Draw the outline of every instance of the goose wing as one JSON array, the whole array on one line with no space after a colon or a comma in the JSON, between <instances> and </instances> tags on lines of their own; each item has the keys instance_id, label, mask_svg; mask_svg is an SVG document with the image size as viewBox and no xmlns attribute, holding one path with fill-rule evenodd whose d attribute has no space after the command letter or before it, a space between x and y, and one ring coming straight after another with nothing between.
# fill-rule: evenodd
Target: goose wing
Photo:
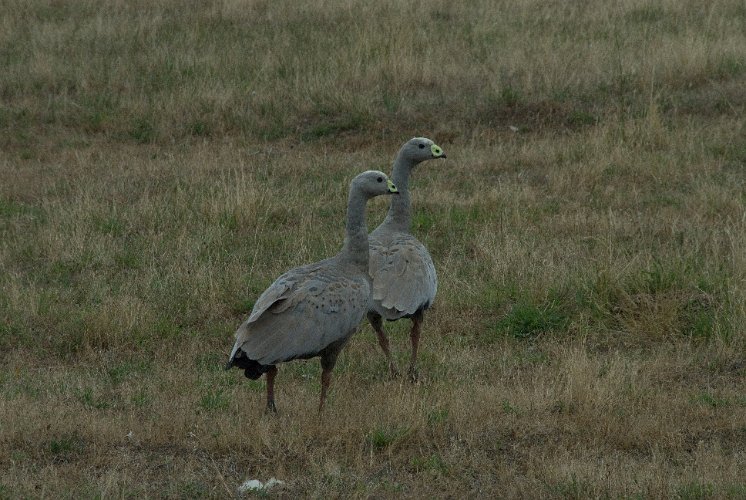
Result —
<instances>
[{"instance_id":1,"label":"goose wing","mask_svg":"<svg viewBox=\"0 0 746 500\"><path fill-rule=\"evenodd\" d=\"M394 319L415 313L418 309L429 306L434 300L437 290L437 276L431 256L423 244L410 235L403 235L391 239L390 244L384 244L379 241L371 240L370 274L373 281L372 299L374 307L387 319Z\"/></svg>"},{"instance_id":2,"label":"goose wing","mask_svg":"<svg viewBox=\"0 0 746 500\"><path fill-rule=\"evenodd\" d=\"M261 295L248 319L236 331L236 340L230 359L234 357L239 349L249 358L266 365L298 358L313 357L326 347L351 335L359 324L368 308L370 286L364 275L348 276L334 265L322 263L292 270L282 276Z\"/></svg>"}]
</instances>

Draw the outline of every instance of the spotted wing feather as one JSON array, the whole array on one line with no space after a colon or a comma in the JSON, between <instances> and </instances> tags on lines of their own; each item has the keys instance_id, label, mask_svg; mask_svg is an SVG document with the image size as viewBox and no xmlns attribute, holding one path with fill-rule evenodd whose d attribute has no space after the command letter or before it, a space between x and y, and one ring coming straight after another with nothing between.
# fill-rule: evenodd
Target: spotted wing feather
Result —
<instances>
[{"instance_id":1,"label":"spotted wing feather","mask_svg":"<svg viewBox=\"0 0 746 500\"><path fill-rule=\"evenodd\" d=\"M290 271L277 280L259 299L249 318L236 332L236 341L231 357L240 349L250 358L266 365L298 358L312 357L332 343L344 339L353 333L367 310L370 291L369 282L363 277L351 278L346 276L332 265L321 264ZM278 293L269 291L274 288L282 291ZM268 304L270 298L276 296L276 300ZM259 306L264 309L257 313ZM266 303L261 301L266 295Z\"/></svg>"}]
</instances>

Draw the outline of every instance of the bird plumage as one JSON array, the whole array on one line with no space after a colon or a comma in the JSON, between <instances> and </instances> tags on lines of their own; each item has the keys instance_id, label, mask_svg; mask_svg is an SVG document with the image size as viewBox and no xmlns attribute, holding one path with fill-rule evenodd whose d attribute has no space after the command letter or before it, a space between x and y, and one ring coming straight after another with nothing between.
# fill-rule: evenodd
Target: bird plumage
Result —
<instances>
[{"instance_id":1,"label":"bird plumage","mask_svg":"<svg viewBox=\"0 0 746 500\"><path fill-rule=\"evenodd\" d=\"M389 235L372 233L370 237L371 254L370 271L373 283L372 303L376 311L386 320L393 320L410 316L422 308L427 309L434 301L437 291L437 276L431 256L423 244L411 235L404 233L397 233Z\"/></svg>"},{"instance_id":2,"label":"bird plumage","mask_svg":"<svg viewBox=\"0 0 746 500\"><path fill-rule=\"evenodd\" d=\"M397 189L384 173L376 171L367 171L355 177L351 183L348 202L345 242L341 251L333 257L293 269L283 274L260 295L247 319L238 328L226 368L236 366L242 369L248 378L257 379L263 374L267 374L267 409L274 410L274 379L277 372L276 364L296 359L305 359L320 356L322 366L322 388L320 405L322 409L330 378L338 353L357 328L369 308L371 285L368 273L369 248L365 220L365 206L368 199L383 194L397 193Z\"/></svg>"},{"instance_id":3,"label":"bird plumage","mask_svg":"<svg viewBox=\"0 0 746 500\"><path fill-rule=\"evenodd\" d=\"M369 235L370 247L369 271L373 282L372 305L367 317L377 334L380 345L388 359L391 373L396 374L397 370L390 353L388 340L381 319L393 321L403 318L411 318L413 323L410 335L412 350L409 372L413 379L417 377L416 362L420 331L424 311L432 305L437 292L437 275L433 261L425 246L410 233L411 217L411 204L408 187L410 174L417 165L426 160L446 157L442 149L428 138L413 138L402 146L394 163L392 177L401 194L392 201L386 219Z\"/></svg>"},{"instance_id":4,"label":"bird plumage","mask_svg":"<svg viewBox=\"0 0 746 500\"><path fill-rule=\"evenodd\" d=\"M271 365L295 359L314 357L328 345L352 334L362 319L368 307L370 288L369 280L361 273L349 272L333 258L291 270L281 276L259 297L249 318L238 328L232 358L239 349L251 354L251 358L263 365Z\"/></svg>"}]
</instances>

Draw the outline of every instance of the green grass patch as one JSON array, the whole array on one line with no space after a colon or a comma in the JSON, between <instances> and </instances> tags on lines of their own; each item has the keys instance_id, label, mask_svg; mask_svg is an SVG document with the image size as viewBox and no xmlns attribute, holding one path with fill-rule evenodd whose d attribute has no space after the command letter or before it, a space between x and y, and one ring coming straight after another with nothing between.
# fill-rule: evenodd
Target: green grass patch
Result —
<instances>
[{"instance_id":1,"label":"green grass patch","mask_svg":"<svg viewBox=\"0 0 746 500\"><path fill-rule=\"evenodd\" d=\"M118 269L123 271L132 270L140 270L143 266L143 256L140 250L132 248L124 248L114 255L114 263Z\"/></svg>"},{"instance_id":2,"label":"green grass patch","mask_svg":"<svg viewBox=\"0 0 746 500\"><path fill-rule=\"evenodd\" d=\"M717 78L725 79L735 78L742 75L746 72L746 63L743 59L730 55L724 55L716 64L714 73Z\"/></svg>"},{"instance_id":3,"label":"green grass patch","mask_svg":"<svg viewBox=\"0 0 746 500\"><path fill-rule=\"evenodd\" d=\"M437 425L445 423L448 419L449 413L448 409L433 409L427 413L427 419L428 425Z\"/></svg>"},{"instance_id":4,"label":"green grass patch","mask_svg":"<svg viewBox=\"0 0 746 500\"><path fill-rule=\"evenodd\" d=\"M176 321L169 317L162 317L158 318L152 326L152 330L156 337L160 339L176 339L181 333L181 329L179 325Z\"/></svg>"},{"instance_id":5,"label":"green grass patch","mask_svg":"<svg viewBox=\"0 0 746 500\"><path fill-rule=\"evenodd\" d=\"M714 409L726 407L733 405L730 400L716 396L710 392L702 392L692 397L692 403L698 404L710 407Z\"/></svg>"},{"instance_id":6,"label":"green grass patch","mask_svg":"<svg viewBox=\"0 0 746 500\"><path fill-rule=\"evenodd\" d=\"M84 264L76 260L54 261L49 268L47 275L50 284L66 287L70 287L76 284L81 273L84 268Z\"/></svg>"},{"instance_id":7,"label":"green grass patch","mask_svg":"<svg viewBox=\"0 0 746 500\"><path fill-rule=\"evenodd\" d=\"M89 408L101 410L107 409L111 407L112 403L99 395L95 394L92 388L85 388L77 391L77 398L83 405Z\"/></svg>"},{"instance_id":8,"label":"green grass patch","mask_svg":"<svg viewBox=\"0 0 746 500\"><path fill-rule=\"evenodd\" d=\"M140 409L146 408L150 406L153 402L153 396L146 390L141 390L136 392L131 396L130 400L131 404Z\"/></svg>"},{"instance_id":9,"label":"green grass patch","mask_svg":"<svg viewBox=\"0 0 746 500\"><path fill-rule=\"evenodd\" d=\"M581 110L576 109L569 113L566 119L568 126L573 127L588 126L597 124L599 120L599 117L591 113Z\"/></svg>"},{"instance_id":10,"label":"green grass patch","mask_svg":"<svg viewBox=\"0 0 746 500\"><path fill-rule=\"evenodd\" d=\"M221 212L218 223L223 228L230 232L235 231L239 227L238 219L235 213L227 212Z\"/></svg>"},{"instance_id":11,"label":"green grass patch","mask_svg":"<svg viewBox=\"0 0 746 500\"><path fill-rule=\"evenodd\" d=\"M455 226L467 226L477 221L484 220L485 217L489 215L485 211L484 207L476 205L473 205L468 207L462 207L458 206L452 207L448 213L449 221Z\"/></svg>"},{"instance_id":12,"label":"green grass patch","mask_svg":"<svg viewBox=\"0 0 746 500\"><path fill-rule=\"evenodd\" d=\"M516 414L520 413L520 409L516 406L512 404L507 400L503 400L502 405L502 409L505 414Z\"/></svg>"},{"instance_id":13,"label":"green grass patch","mask_svg":"<svg viewBox=\"0 0 746 500\"><path fill-rule=\"evenodd\" d=\"M624 14L624 19L630 23L649 24L653 24L658 23L666 19L667 15L666 11L663 7L655 5L647 5L630 10Z\"/></svg>"},{"instance_id":14,"label":"green grass patch","mask_svg":"<svg viewBox=\"0 0 746 500\"><path fill-rule=\"evenodd\" d=\"M195 366L200 373L212 374L219 373L221 374L225 372L224 368L228 357L228 353L216 352L209 352L199 355L195 360Z\"/></svg>"},{"instance_id":15,"label":"green grass patch","mask_svg":"<svg viewBox=\"0 0 746 500\"><path fill-rule=\"evenodd\" d=\"M107 373L113 385L118 385L126 381L132 380L147 375L152 375L153 371L153 364L151 360L145 359L138 359L136 360L122 361L109 368Z\"/></svg>"},{"instance_id":16,"label":"green grass patch","mask_svg":"<svg viewBox=\"0 0 746 500\"><path fill-rule=\"evenodd\" d=\"M94 216L93 219L93 224L97 231L105 235L111 236L115 238L121 237L125 233L126 225L122 219L114 215L104 217Z\"/></svg>"},{"instance_id":17,"label":"green grass patch","mask_svg":"<svg viewBox=\"0 0 746 500\"><path fill-rule=\"evenodd\" d=\"M573 473L565 480L550 485L549 488L551 492L561 498L578 500L594 496L592 485L587 481L579 478Z\"/></svg>"},{"instance_id":18,"label":"green grass patch","mask_svg":"<svg viewBox=\"0 0 746 500\"><path fill-rule=\"evenodd\" d=\"M201 409L208 411L218 411L223 410L229 407L231 400L230 395L225 393L221 388L213 391L209 391L200 398L198 405Z\"/></svg>"},{"instance_id":19,"label":"green grass patch","mask_svg":"<svg viewBox=\"0 0 746 500\"><path fill-rule=\"evenodd\" d=\"M551 300L540 304L536 304L523 300L512 305L507 314L496 322L489 333L490 340L494 340L498 337L507 336L519 339L526 339L538 336L542 334L565 330L569 323L569 317L563 309L561 304L556 301Z\"/></svg>"},{"instance_id":20,"label":"green grass patch","mask_svg":"<svg viewBox=\"0 0 746 500\"><path fill-rule=\"evenodd\" d=\"M156 123L152 117L140 117L133 120L130 126L128 133L130 138L139 144L145 144L154 142L157 137L157 127Z\"/></svg>"},{"instance_id":21,"label":"green grass patch","mask_svg":"<svg viewBox=\"0 0 746 500\"><path fill-rule=\"evenodd\" d=\"M235 295L229 306L231 313L234 315L243 317L244 316L248 317L254 306L255 301L251 298L236 296ZM253 292L257 298L261 292ZM236 324L235 326L237 327L240 325Z\"/></svg>"},{"instance_id":22,"label":"green grass patch","mask_svg":"<svg viewBox=\"0 0 746 500\"><path fill-rule=\"evenodd\" d=\"M442 475L447 474L449 469L447 465L439 454L435 453L428 456L417 457L411 458L411 465L417 473L426 472Z\"/></svg>"},{"instance_id":23,"label":"green grass patch","mask_svg":"<svg viewBox=\"0 0 746 500\"><path fill-rule=\"evenodd\" d=\"M404 437L409 433L409 427L382 427L373 430L368 433L365 441L376 450L382 450L388 448Z\"/></svg>"},{"instance_id":24,"label":"green grass patch","mask_svg":"<svg viewBox=\"0 0 746 500\"><path fill-rule=\"evenodd\" d=\"M179 498L205 498L210 496L211 490L206 483L199 480L193 480L177 486Z\"/></svg>"},{"instance_id":25,"label":"green grass patch","mask_svg":"<svg viewBox=\"0 0 746 500\"><path fill-rule=\"evenodd\" d=\"M313 140L331 136L335 136L345 132L355 131L364 128L366 120L363 115L357 114L350 114L334 117L321 117L318 122L306 128L301 134L302 140Z\"/></svg>"},{"instance_id":26,"label":"green grass patch","mask_svg":"<svg viewBox=\"0 0 746 500\"><path fill-rule=\"evenodd\" d=\"M198 120L193 120L189 127L189 132L192 136L201 137L210 137L212 134L212 128L209 122L205 120Z\"/></svg>"},{"instance_id":27,"label":"green grass patch","mask_svg":"<svg viewBox=\"0 0 746 500\"><path fill-rule=\"evenodd\" d=\"M686 500L699 500L711 498L716 498L717 489L714 484L695 481L694 481L680 485L676 488L676 492L675 494L677 499Z\"/></svg>"},{"instance_id":28,"label":"green grass patch","mask_svg":"<svg viewBox=\"0 0 746 500\"><path fill-rule=\"evenodd\" d=\"M417 209L412 215L412 230L416 233L422 233L427 232L434 227L438 218L436 215L424 209Z\"/></svg>"},{"instance_id":29,"label":"green grass patch","mask_svg":"<svg viewBox=\"0 0 746 500\"><path fill-rule=\"evenodd\" d=\"M81 438L74 434L64 435L51 440L48 442L47 449L52 455L63 458L70 457L76 454L82 453L85 449L85 443Z\"/></svg>"},{"instance_id":30,"label":"green grass patch","mask_svg":"<svg viewBox=\"0 0 746 500\"><path fill-rule=\"evenodd\" d=\"M523 98L522 94L520 90L509 85L506 85L500 90L499 97L501 103L506 106L516 106Z\"/></svg>"},{"instance_id":31,"label":"green grass patch","mask_svg":"<svg viewBox=\"0 0 746 500\"><path fill-rule=\"evenodd\" d=\"M574 307L576 314L583 313L597 325L610 330L640 328L639 334L654 337L686 336L696 340L706 340L718 335L727 338L732 330L728 322L730 305L727 295L727 276L720 270L705 269L695 264L695 260L689 258L682 260L673 259L666 262L657 260L649 265L620 276L612 276L604 272L599 272L591 283L581 283L575 286Z\"/></svg>"},{"instance_id":32,"label":"green grass patch","mask_svg":"<svg viewBox=\"0 0 746 500\"><path fill-rule=\"evenodd\" d=\"M12 318L5 319L6 315L2 310L6 308L0 308L0 349L9 352L14 346L23 346L28 347L33 345L35 341L35 337L31 333L26 325L25 325L16 318Z\"/></svg>"},{"instance_id":33,"label":"green grass patch","mask_svg":"<svg viewBox=\"0 0 746 500\"><path fill-rule=\"evenodd\" d=\"M39 221L43 220L44 212L41 208L31 205L3 198L0 198L0 218L5 218L10 219L23 216L27 216Z\"/></svg>"}]
</instances>

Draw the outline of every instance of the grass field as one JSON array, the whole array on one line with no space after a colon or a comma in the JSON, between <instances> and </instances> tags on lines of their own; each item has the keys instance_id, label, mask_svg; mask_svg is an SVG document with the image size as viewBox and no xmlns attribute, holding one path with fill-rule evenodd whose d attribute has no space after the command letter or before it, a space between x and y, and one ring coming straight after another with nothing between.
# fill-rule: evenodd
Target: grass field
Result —
<instances>
[{"instance_id":1,"label":"grass field","mask_svg":"<svg viewBox=\"0 0 746 500\"><path fill-rule=\"evenodd\" d=\"M259 496L316 497L745 498L746 490L746 7L743 1L415 1L409 2L224 0L219 2L4 0L0 2L0 498L232 497L244 480L278 478L286 484ZM332 255L341 247L347 185L352 176L369 167L388 171L400 144L415 135L429 136L446 150L448 160L423 164L413 175L414 234L428 245L439 272L439 296L422 329L419 384L390 378L370 325L364 324L339 358L325 413L317 416L320 371L317 360L279 366L276 416L264 416L264 385L222 370L236 329L264 288L286 269ZM408 355L407 323L388 324L400 367ZM369 203L369 229L384 218L386 199Z\"/></svg>"}]
</instances>

